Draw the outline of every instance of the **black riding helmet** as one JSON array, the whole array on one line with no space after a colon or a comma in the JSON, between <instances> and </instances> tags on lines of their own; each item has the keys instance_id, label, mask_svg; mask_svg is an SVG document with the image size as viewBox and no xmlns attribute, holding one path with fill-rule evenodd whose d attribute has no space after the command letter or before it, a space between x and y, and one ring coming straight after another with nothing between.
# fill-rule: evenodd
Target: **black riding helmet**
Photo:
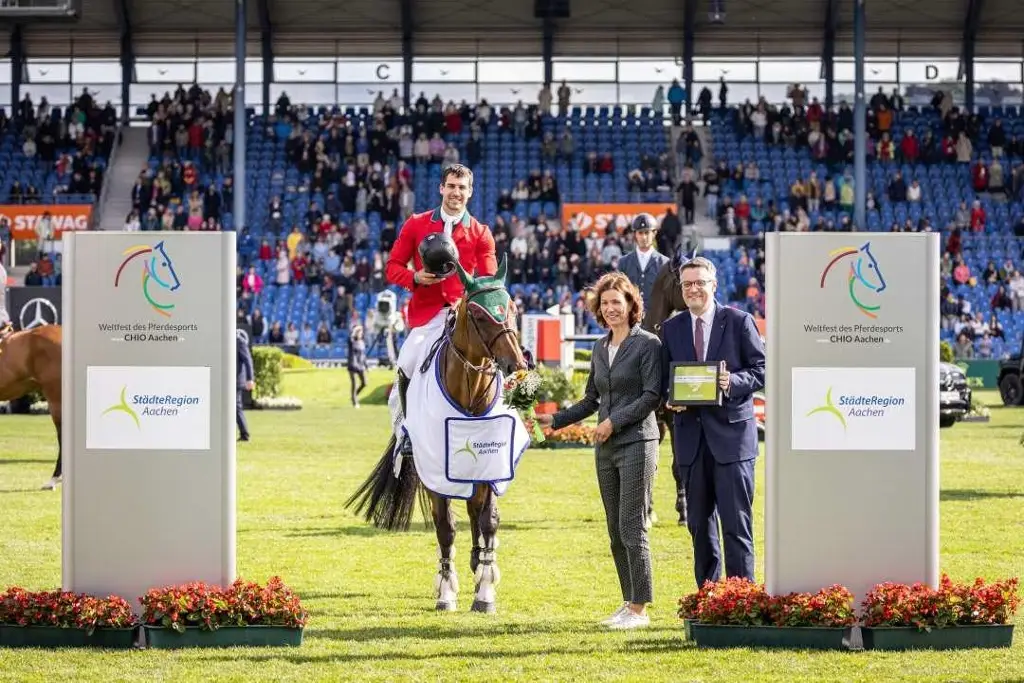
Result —
<instances>
[{"instance_id":1,"label":"black riding helmet","mask_svg":"<svg viewBox=\"0 0 1024 683\"><path fill-rule=\"evenodd\" d=\"M459 258L458 250L452 238L443 232L428 234L421 242L418 249L423 267L427 272L440 277L451 275L455 271Z\"/></svg>"},{"instance_id":2,"label":"black riding helmet","mask_svg":"<svg viewBox=\"0 0 1024 683\"><path fill-rule=\"evenodd\" d=\"M656 230L658 226L656 218L648 213L641 213L636 216L632 222L631 228L633 232Z\"/></svg>"}]
</instances>

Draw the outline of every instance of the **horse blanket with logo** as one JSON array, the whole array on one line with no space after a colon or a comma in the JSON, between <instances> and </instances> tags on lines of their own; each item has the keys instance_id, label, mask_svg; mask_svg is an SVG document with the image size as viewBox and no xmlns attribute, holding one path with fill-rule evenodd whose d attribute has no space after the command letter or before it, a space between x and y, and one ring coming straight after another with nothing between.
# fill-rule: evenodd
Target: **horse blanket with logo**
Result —
<instances>
[{"instance_id":1,"label":"horse blanket with logo","mask_svg":"<svg viewBox=\"0 0 1024 683\"><path fill-rule=\"evenodd\" d=\"M426 371L413 373L407 392L407 404L417 407L405 417L404 428L412 443L413 459L419 478L427 489L445 497L467 499L472 497L475 484L489 483L497 496L503 495L514 478L517 465L531 441L527 430L517 411L505 405L503 398L503 380L500 372L497 377L497 393L493 403L482 416L467 414L450 396L444 386L439 363L443 350L443 346L433 356Z\"/></svg>"}]
</instances>

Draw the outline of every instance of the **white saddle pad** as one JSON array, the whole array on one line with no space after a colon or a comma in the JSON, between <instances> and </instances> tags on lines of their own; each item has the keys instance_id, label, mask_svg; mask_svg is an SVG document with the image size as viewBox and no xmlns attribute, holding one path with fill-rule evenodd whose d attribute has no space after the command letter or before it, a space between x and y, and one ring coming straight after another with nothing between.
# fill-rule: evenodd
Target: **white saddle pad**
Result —
<instances>
[{"instance_id":1,"label":"white saddle pad","mask_svg":"<svg viewBox=\"0 0 1024 683\"><path fill-rule=\"evenodd\" d=\"M494 403L483 416L472 416L464 412L448 394L442 385L438 361L440 350L426 373L415 372L407 390L405 429L412 443L414 461L418 475L426 488L444 497L467 499L472 496L474 485L480 483L490 484L496 495L503 495L514 477L519 460L532 441L517 411L506 406L503 400L503 377L497 376L498 392Z\"/></svg>"}]
</instances>

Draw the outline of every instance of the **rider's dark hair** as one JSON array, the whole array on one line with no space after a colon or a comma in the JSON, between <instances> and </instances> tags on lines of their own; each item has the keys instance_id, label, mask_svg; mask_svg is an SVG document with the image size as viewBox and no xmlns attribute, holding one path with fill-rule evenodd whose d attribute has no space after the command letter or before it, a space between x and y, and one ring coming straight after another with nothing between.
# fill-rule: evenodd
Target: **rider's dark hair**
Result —
<instances>
[{"instance_id":1,"label":"rider's dark hair","mask_svg":"<svg viewBox=\"0 0 1024 683\"><path fill-rule=\"evenodd\" d=\"M442 170L441 185L445 185L449 177L453 176L456 178L466 178L471 189L473 185L473 172L466 166L458 163L454 163L449 165Z\"/></svg>"}]
</instances>

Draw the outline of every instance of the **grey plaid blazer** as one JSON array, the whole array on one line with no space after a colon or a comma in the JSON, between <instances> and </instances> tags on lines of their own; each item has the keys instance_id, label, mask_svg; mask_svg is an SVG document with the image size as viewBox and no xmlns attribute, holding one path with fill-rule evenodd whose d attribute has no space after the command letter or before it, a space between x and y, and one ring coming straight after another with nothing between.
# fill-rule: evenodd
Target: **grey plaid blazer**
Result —
<instances>
[{"instance_id":1,"label":"grey plaid blazer","mask_svg":"<svg viewBox=\"0 0 1024 683\"><path fill-rule=\"evenodd\" d=\"M552 428L558 429L583 420L597 412L600 422L609 417L613 425L613 434L602 447L613 447L648 440L657 440L660 436L654 411L658 408L662 397L661 342L657 336L644 330L637 323L620 346L613 363L609 364L608 344L611 336L611 331L595 343L585 395L575 404L556 413L553 417Z\"/></svg>"}]
</instances>

